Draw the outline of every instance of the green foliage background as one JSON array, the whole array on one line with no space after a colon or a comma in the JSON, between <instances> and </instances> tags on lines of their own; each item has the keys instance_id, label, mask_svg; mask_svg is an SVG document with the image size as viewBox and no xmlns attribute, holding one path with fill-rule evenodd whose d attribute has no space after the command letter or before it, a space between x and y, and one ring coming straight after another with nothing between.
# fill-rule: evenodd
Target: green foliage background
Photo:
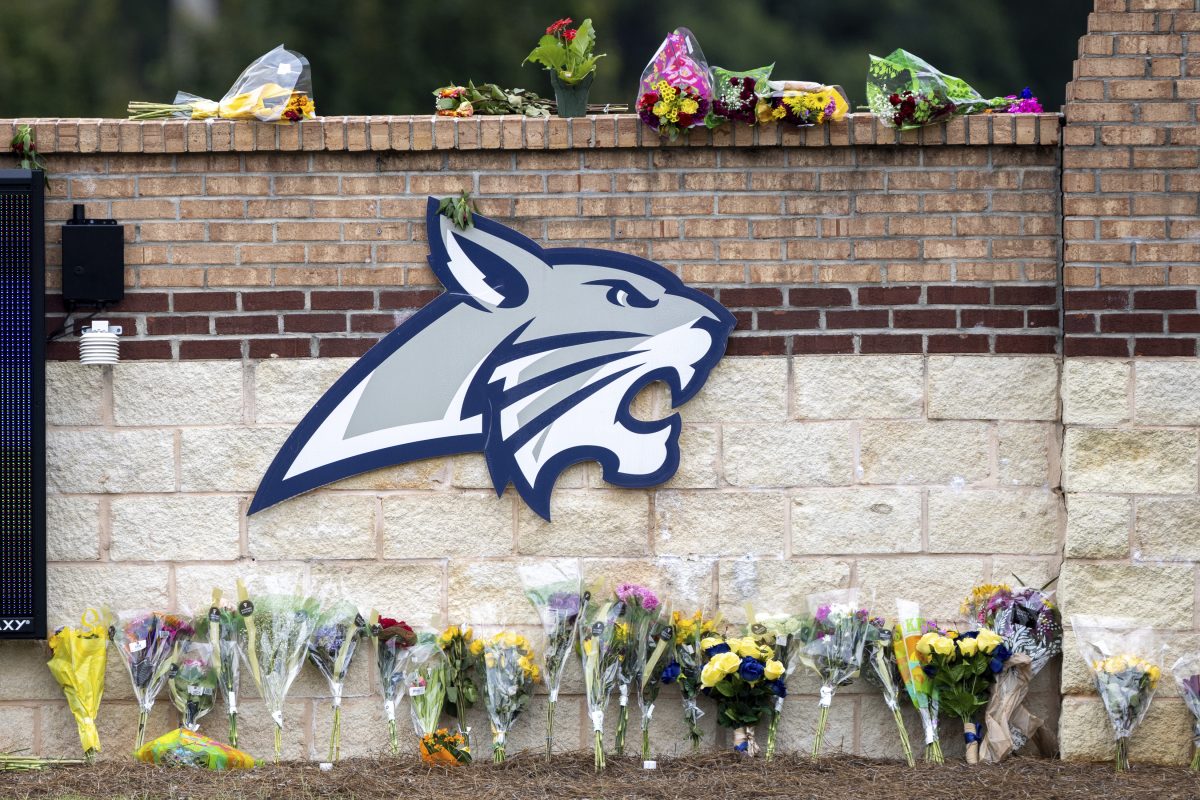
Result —
<instances>
[{"instance_id":1,"label":"green foliage background","mask_svg":"<svg viewBox=\"0 0 1200 800\"><path fill-rule=\"evenodd\" d=\"M711 65L740 69L776 62L774 76L842 84L855 104L863 104L868 52L884 55L899 46L911 50L944 71L965 79L985 95L1012 93L1029 84L1050 111L1059 107L1093 0L606 0L95 0L0 0L0 117L39 116L124 117L128 100L170 101L179 89L218 100L248 62L281 42L309 57L319 115L432 113L431 90L449 82L494 82L551 95L547 76L538 67L520 65L548 24L562 16L594 19L602 58L592 91L592 102L632 102L640 73L667 31L682 25L693 29Z\"/></svg>"}]
</instances>

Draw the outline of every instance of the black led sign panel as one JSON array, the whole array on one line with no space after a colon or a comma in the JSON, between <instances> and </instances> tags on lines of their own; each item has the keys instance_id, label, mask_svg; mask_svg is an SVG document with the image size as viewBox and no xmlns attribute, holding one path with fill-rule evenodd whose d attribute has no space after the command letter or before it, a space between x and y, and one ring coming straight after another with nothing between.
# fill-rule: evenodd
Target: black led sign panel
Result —
<instances>
[{"instance_id":1,"label":"black led sign panel","mask_svg":"<svg viewBox=\"0 0 1200 800\"><path fill-rule=\"evenodd\" d=\"M44 359L44 218L42 173L23 170L0 170L0 638L46 638Z\"/></svg>"}]
</instances>

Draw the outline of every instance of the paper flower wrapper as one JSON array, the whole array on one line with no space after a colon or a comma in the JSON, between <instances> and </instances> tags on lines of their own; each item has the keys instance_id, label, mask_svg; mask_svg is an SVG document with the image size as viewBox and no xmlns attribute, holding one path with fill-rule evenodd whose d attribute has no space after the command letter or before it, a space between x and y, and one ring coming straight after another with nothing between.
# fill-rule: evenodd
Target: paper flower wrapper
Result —
<instances>
[{"instance_id":1,"label":"paper flower wrapper","mask_svg":"<svg viewBox=\"0 0 1200 800\"><path fill-rule=\"evenodd\" d=\"M163 735L139 748L134 755L137 760L159 766L203 768L213 770L250 769L262 763L249 754L196 732L181 728Z\"/></svg>"}]
</instances>

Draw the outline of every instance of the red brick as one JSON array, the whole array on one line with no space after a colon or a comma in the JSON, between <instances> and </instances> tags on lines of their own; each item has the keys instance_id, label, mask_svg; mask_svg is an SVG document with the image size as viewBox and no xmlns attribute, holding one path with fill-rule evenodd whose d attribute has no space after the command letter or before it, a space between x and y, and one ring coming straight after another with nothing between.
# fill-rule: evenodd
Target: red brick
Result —
<instances>
[{"instance_id":1,"label":"red brick","mask_svg":"<svg viewBox=\"0 0 1200 800\"><path fill-rule=\"evenodd\" d=\"M991 291L988 287L970 286L930 286L926 288L927 302L932 305L985 305L990 304Z\"/></svg>"},{"instance_id":2,"label":"red brick","mask_svg":"<svg viewBox=\"0 0 1200 800\"><path fill-rule=\"evenodd\" d=\"M1145 313L1141 314L1126 313L1100 315L1100 329L1102 333L1161 333L1164 329L1164 315L1156 313Z\"/></svg>"},{"instance_id":3,"label":"red brick","mask_svg":"<svg viewBox=\"0 0 1200 800\"><path fill-rule=\"evenodd\" d=\"M1197 339L1193 337L1179 338L1159 338L1135 337L1133 341L1134 356L1195 356Z\"/></svg>"},{"instance_id":4,"label":"red brick","mask_svg":"<svg viewBox=\"0 0 1200 800\"><path fill-rule=\"evenodd\" d=\"M166 293L144 292L127 292L122 300L114 307L123 312L164 312L168 310L170 301L169 297ZM51 307L48 295L47 310ZM60 297L56 295L52 297Z\"/></svg>"},{"instance_id":5,"label":"red brick","mask_svg":"<svg viewBox=\"0 0 1200 800\"><path fill-rule=\"evenodd\" d=\"M310 308L314 310L368 310L374 308L374 293L369 291L313 291L310 296Z\"/></svg>"},{"instance_id":6,"label":"red brick","mask_svg":"<svg viewBox=\"0 0 1200 800\"><path fill-rule=\"evenodd\" d=\"M303 309L305 306L304 293L299 291L248 291L241 294L242 311L292 310Z\"/></svg>"},{"instance_id":7,"label":"red brick","mask_svg":"<svg viewBox=\"0 0 1200 800\"><path fill-rule=\"evenodd\" d=\"M786 354L787 337L781 336L733 336L728 341L726 349L727 356L779 355Z\"/></svg>"},{"instance_id":8,"label":"red brick","mask_svg":"<svg viewBox=\"0 0 1200 800\"><path fill-rule=\"evenodd\" d=\"M198 340L187 340L180 342L179 355L180 359L236 359L241 358L242 343L240 339L200 339Z\"/></svg>"},{"instance_id":9,"label":"red brick","mask_svg":"<svg viewBox=\"0 0 1200 800\"><path fill-rule=\"evenodd\" d=\"M379 340L368 338L322 338L318 340L319 356L324 357L360 357L376 344Z\"/></svg>"},{"instance_id":10,"label":"red brick","mask_svg":"<svg viewBox=\"0 0 1200 800\"><path fill-rule=\"evenodd\" d=\"M1127 338L1107 338L1088 336L1067 336L1064 340L1064 355L1069 357L1076 356L1093 356L1126 357L1130 354L1129 344Z\"/></svg>"},{"instance_id":11,"label":"red brick","mask_svg":"<svg viewBox=\"0 0 1200 800\"><path fill-rule=\"evenodd\" d=\"M1200 333L1200 314L1172 314L1167 317L1169 329L1170 333Z\"/></svg>"},{"instance_id":12,"label":"red brick","mask_svg":"<svg viewBox=\"0 0 1200 800\"><path fill-rule=\"evenodd\" d=\"M1075 313L1066 313L1063 319L1064 331L1068 334L1072 334L1097 333L1097 318L1095 314Z\"/></svg>"},{"instance_id":13,"label":"red brick","mask_svg":"<svg viewBox=\"0 0 1200 800\"><path fill-rule=\"evenodd\" d=\"M196 334L209 334L209 317L200 315L174 315L163 317L146 317L146 331L148 335L157 336Z\"/></svg>"},{"instance_id":14,"label":"red brick","mask_svg":"<svg viewBox=\"0 0 1200 800\"><path fill-rule=\"evenodd\" d=\"M962 309L961 314L961 327L966 328L984 327L989 328L1022 328L1025 323L1025 315L1023 311L1015 309Z\"/></svg>"},{"instance_id":15,"label":"red brick","mask_svg":"<svg viewBox=\"0 0 1200 800\"><path fill-rule=\"evenodd\" d=\"M852 300L850 290L845 288L790 288L788 298L788 304L793 307L816 307L821 308L847 306L851 305Z\"/></svg>"},{"instance_id":16,"label":"red brick","mask_svg":"<svg viewBox=\"0 0 1200 800\"><path fill-rule=\"evenodd\" d=\"M783 294L781 289L775 288L761 287L763 288L722 288L719 293L719 301L728 308L743 307L775 307L783 305Z\"/></svg>"},{"instance_id":17,"label":"red brick","mask_svg":"<svg viewBox=\"0 0 1200 800\"><path fill-rule=\"evenodd\" d=\"M162 340L130 340L122 339L120 347L120 355L123 360L153 359L160 360L172 358L170 342Z\"/></svg>"},{"instance_id":18,"label":"red brick","mask_svg":"<svg viewBox=\"0 0 1200 800\"><path fill-rule=\"evenodd\" d=\"M854 352L854 341L853 336L845 335L799 335L791 337L791 354L848 354Z\"/></svg>"},{"instance_id":19,"label":"red brick","mask_svg":"<svg viewBox=\"0 0 1200 800\"><path fill-rule=\"evenodd\" d=\"M989 351L988 335L960 334L939 334L928 336L927 351L931 353L985 353Z\"/></svg>"},{"instance_id":20,"label":"red brick","mask_svg":"<svg viewBox=\"0 0 1200 800\"><path fill-rule=\"evenodd\" d=\"M1064 305L1067 310L1123 310L1129 308L1129 292L1123 291L1066 290L1064 294Z\"/></svg>"},{"instance_id":21,"label":"red brick","mask_svg":"<svg viewBox=\"0 0 1200 800\"><path fill-rule=\"evenodd\" d=\"M922 328L957 328L956 312L952 309L897 309L892 312L893 326L901 329Z\"/></svg>"},{"instance_id":22,"label":"red brick","mask_svg":"<svg viewBox=\"0 0 1200 800\"><path fill-rule=\"evenodd\" d=\"M847 310L845 311L830 311L826 313L826 328L831 329L868 328L889 328L888 312L884 310Z\"/></svg>"},{"instance_id":23,"label":"red brick","mask_svg":"<svg viewBox=\"0 0 1200 800\"><path fill-rule=\"evenodd\" d=\"M273 315L234 315L232 316L222 316L215 319L216 333L220 335L277 333L279 328L278 317Z\"/></svg>"},{"instance_id":24,"label":"red brick","mask_svg":"<svg viewBox=\"0 0 1200 800\"><path fill-rule=\"evenodd\" d=\"M860 305L908 305L920 303L921 286L905 286L887 287L867 286L858 288L858 301Z\"/></svg>"},{"instance_id":25,"label":"red brick","mask_svg":"<svg viewBox=\"0 0 1200 800\"><path fill-rule=\"evenodd\" d=\"M1166 309L1195 310L1197 306L1197 290L1151 290L1143 291L1139 290L1134 292L1134 309Z\"/></svg>"},{"instance_id":26,"label":"red brick","mask_svg":"<svg viewBox=\"0 0 1200 800\"><path fill-rule=\"evenodd\" d=\"M1055 328L1059 327L1060 318L1058 309L1030 309L1026 311L1026 327L1033 328Z\"/></svg>"},{"instance_id":27,"label":"red brick","mask_svg":"<svg viewBox=\"0 0 1200 800\"><path fill-rule=\"evenodd\" d=\"M276 357L293 358L310 357L312 349L309 337L250 339L249 343L248 354L251 359Z\"/></svg>"},{"instance_id":28,"label":"red brick","mask_svg":"<svg viewBox=\"0 0 1200 800\"><path fill-rule=\"evenodd\" d=\"M742 331L754 330L754 312L751 310L739 310L732 312L735 322L735 329Z\"/></svg>"},{"instance_id":29,"label":"red brick","mask_svg":"<svg viewBox=\"0 0 1200 800\"><path fill-rule=\"evenodd\" d=\"M345 332L347 327L347 318L345 313L299 313L284 315L284 332L289 333L314 333Z\"/></svg>"},{"instance_id":30,"label":"red brick","mask_svg":"<svg viewBox=\"0 0 1200 800\"><path fill-rule=\"evenodd\" d=\"M918 334L889 335L864 334L860 338L860 352L865 354L872 353L923 353L924 345L923 337Z\"/></svg>"},{"instance_id":31,"label":"red brick","mask_svg":"<svg viewBox=\"0 0 1200 800\"><path fill-rule=\"evenodd\" d=\"M820 327L820 312L815 310L793 311L761 311L757 312L757 329L762 330L776 330L809 329Z\"/></svg>"},{"instance_id":32,"label":"red brick","mask_svg":"<svg viewBox=\"0 0 1200 800\"><path fill-rule=\"evenodd\" d=\"M375 333L389 333L399 325L396 316L392 314L359 313L350 315L350 328L351 332Z\"/></svg>"},{"instance_id":33,"label":"red brick","mask_svg":"<svg viewBox=\"0 0 1200 800\"><path fill-rule=\"evenodd\" d=\"M1054 354L1057 350L1057 337L1053 335L996 335L994 352L998 353L1025 354Z\"/></svg>"},{"instance_id":34,"label":"red brick","mask_svg":"<svg viewBox=\"0 0 1200 800\"><path fill-rule=\"evenodd\" d=\"M1058 301L1056 287L1051 285L1041 286L1008 286L998 285L993 288L993 301L995 305L1056 305Z\"/></svg>"},{"instance_id":35,"label":"red brick","mask_svg":"<svg viewBox=\"0 0 1200 800\"><path fill-rule=\"evenodd\" d=\"M381 291L379 301L379 309L384 310L394 308L417 308L425 306L442 294L441 290L409 290Z\"/></svg>"},{"instance_id":36,"label":"red brick","mask_svg":"<svg viewBox=\"0 0 1200 800\"><path fill-rule=\"evenodd\" d=\"M233 292L198 292L174 293L172 297L172 309L177 312L200 311L232 311L237 309L237 294Z\"/></svg>"}]
</instances>

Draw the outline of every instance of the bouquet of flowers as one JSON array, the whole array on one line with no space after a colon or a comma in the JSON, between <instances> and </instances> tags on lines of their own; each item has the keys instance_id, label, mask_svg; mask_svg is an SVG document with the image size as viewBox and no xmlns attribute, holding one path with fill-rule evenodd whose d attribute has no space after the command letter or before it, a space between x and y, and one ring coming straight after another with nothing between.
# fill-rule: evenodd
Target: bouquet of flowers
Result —
<instances>
[{"instance_id":1,"label":"bouquet of flowers","mask_svg":"<svg viewBox=\"0 0 1200 800\"><path fill-rule=\"evenodd\" d=\"M866 659L869 668L864 674L866 680L880 688L885 703L892 712L906 761L910 767L916 766L907 729L900 711L899 698L903 679L897 665L897 652L893 645L894 631L886 626L881 618L872 619L872 623L877 629L875 636L868 641Z\"/></svg>"},{"instance_id":2,"label":"bouquet of flowers","mask_svg":"<svg viewBox=\"0 0 1200 800\"><path fill-rule=\"evenodd\" d=\"M589 716L594 731L594 765L597 772L606 767L603 745L604 713L621 665L621 651L617 636L621 605L598 586L584 592L581 617L579 649Z\"/></svg>"},{"instance_id":3,"label":"bouquet of flowers","mask_svg":"<svg viewBox=\"0 0 1200 800\"><path fill-rule=\"evenodd\" d=\"M814 125L843 120L849 110L849 105L840 87L805 81L767 81L767 90L761 94L755 109L755 113L759 122L780 121L801 126Z\"/></svg>"},{"instance_id":4,"label":"bouquet of flowers","mask_svg":"<svg viewBox=\"0 0 1200 800\"><path fill-rule=\"evenodd\" d=\"M545 640L543 648L544 667L542 673L548 692L546 745L548 758L553 752L554 713L565 666L577 643L580 612L581 577L573 562L548 563L520 566L519 572L527 597L536 609L542 624Z\"/></svg>"},{"instance_id":5,"label":"bouquet of flowers","mask_svg":"<svg viewBox=\"0 0 1200 800\"><path fill-rule=\"evenodd\" d=\"M990 629L985 628L961 634L953 630L929 630L916 643L917 653L923 657L923 672L932 682L938 694L940 704L963 723L966 746L966 760L968 764L978 764L980 737L974 720L981 709L987 705L991 682L1001 671L1010 654L1001 637Z\"/></svg>"},{"instance_id":6,"label":"bouquet of flowers","mask_svg":"<svg viewBox=\"0 0 1200 800\"><path fill-rule=\"evenodd\" d=\"M522 63L540 64L551 73L551 83L573 86L586 82L589 86L598 61L606 54L594 55L595 34L591 19L586 19L576 28L569 27L573 22L569 17L555 21L548 27L536 46Z\"/></svg>"},{"instance_id":7,"label":"bouquet of flowers","mask_svg":"<svg viewBox=\"0 0 1200 800\"><path fill-rule=\"evenodd\" d=\"M450 625L438 636L437 643L447 657L449 672L444 711L456 719L461 732L469 739L470 729L467 723L467 713L479 698L480 673L484 649L484 642L474 638L472 628L468 626Z\"/></svg>"},{"instance_id":8,"label":"bouquet of flowers","mask_svg":"<svg viewBox=\"0 0 1200 800\"><path fill-rule=\"evenodd\" d=\"M287 693L302 667L319 615L319 602L312 598L293 595L271 594L257 595L251 600L244 584L238 580L239 610L244 622L239 631L239 646L249 671L275 725L275 754L277 762L282 754L283 712Z\"/></svg>"},{"instance_id":9,"label":"bouquet of flowers","mask_svg":"<svg viewBox=\"0 0 1200 800\"><path fill-rule=\"evenodd\" d=\"M1097 689L1113 727L1116 739L1116 772L1128 771L1128 740L1147 713L1161 676L1159 663L1163 649L1158 636L1152 629L1139 627L1137 622L1128 619L1073 616L1071 620L1080 654L1093 673Z\"/></svg>"},{"instance_id":10,"label":"bouquet of flowers","mask_svg":"<svg viewBox=\"0 0 1200 800\"><path fill-rule=\"evenodd\" d=\"M144 745L133 754L136 760L160 766L204 768L219 771L234 769L250 769L262 763L244 752L199 733L185 728L177 728Z\"/></svg>"},{"instance_id":11,"label":"bouquet of flowers","mask_svg":"<svg viewBox=\"0 0 1200 800\"><path fill-rule=\"evenodd\" d=\"M105 619L100 612L90 609L82 616L80 628L62 627L49 637L48 644L52 653L47 665L63 691L70 709L76 721L80 742L87 762L91 763L101 748L95 720L103 693L107 658L108 633Z\"/></svg>"},{"instance_id":12,"label":"bouquet of flowers","mask_svg":"<svg viewBox=\"0 0 1200 800\"><path fill-rule=\"evenodd\" d=\"M641 647L641 634L646 633L660 614L660 603L654 592L646 587L625 582L616 588L616 596L621 605L621 620L618 630L618 645L620 649L620 669L618 675L619 707L615 739L615 749L618 755L623 755L627 729L629 693L631 686L640 681L639 665L638 660Z\"/></svg>"},{"instance_id":13,"label":"bouquet of flowers","mask_svg":"<svg viewBox=\"0 0 1200 800\"><path fill-rule=\"evenodd\" d=\"M519 88L507 89L491 83L476 85L470 80L466 86L452 85L441 87L434 91L436 116L467 117L475 115L501 115L514 114L532 117L548 117L555 106L553 102L525 89Z\"/></svg>"},{"instance_id":14,"label":"bouquet of flowers","mask_svg":"<svg viewBox=\"0 0 1200 800\"><path fill-rule=\"evenodd\" d=\"M877 628L871 624L869 610L860 606L856 587L811 595L807 598L812 618L811 626L804 633L804 640L799 653L799 660L817 675L821 682L818 720L812 753L815 758L820 754L830 706L836 689L850 683L860 673L865 646Z\"/></svg>"},{"instance_id":15,"label":"bouquet of flowers","mask_svg":"<svg viewBox=\"0 0 1200 800\"><path fill-rule=\"evenodd\" d=\"M717 724L734 729L734 750L750 757L756 756L760 751L754 736L755 727L765 714L769 714L782 688L780 680L785 671L784 663L774 659L774 647L758 643L753 636L739 638L710 637L700 643L707 661L700 674L704 693L716 700L718 711Z\"/></svg>"},{"instance_id":16,"label":"bouquet of flowers","mask_svg":"<svg viewBox=\"0 0 1200 800\"><path fill-rule=\"evenodd\" d=\"M294 122L315 117L309 62L305 57L281 45L250 63L219 103L180 91L172 104L133 101L128 104L129 118L139 120L171 117L198 120L214 118L271 122Z\"/></svg>"},{"instance_id":17,"label":"bouquet of flowers","mask_svg":"<svg viewBox=\"0 0 1200 800\"><path fill-rule=\"evenodd\" d=\"M637 647L636 653L639 691L638 695L642 736L642 757L645 767L650 768L656 766L652 760L649 729L656 701L663 684L673 681L676 673L667 673L667 669L673 661L674 639L674 630L670 623L670 613L662 613L649 620L635 632Z\"/></svg>"},{"instance_id":18,"label":"bouquet of flowers","mask_svg":"<svg viewBox=\"0 0 1200 800\"><path fill-rule=\"evenodd\" d=\"M214 652L211 645L198 641L178 642L168 689L169 696L181 716L182 727L190 731L198 731L198 721L211 710L215 702L218 679L214 664Z\"/></svg>"},{"instance_id":19,"label":"bouquet of flowers","mask_svg":"<svg viewBox=\"0 0 1200 800\"><path fill-rule=\"evenodd\" d=\"M884 59L871 54L866 87L868 105L872 113L887 126L907 130L946 120L951 116L995 110L1008 110L1018 98L1011 96L986 99L962 79L943 73L920 58L902 49L897 49Z\"/></svg>"},{"instance_id":20,"label":"bouquet of flowers","mask_svg":"<svg viewBox=\"0 0 1200 800\"><path fill-rule=\"evenodd\" d=\"M1192 653L1179 658L1173 665L1171 669L1179 688L1182 697L1193 717L1193 753L1190 767L1192 771L1200 770L1200 653Z\"/></svg>"},{"instance_id":21,"label":"bouquet of flowers","mask_svg":"<svg viewBox=\"0 0 1200 800\"><path fill-rule=\"evenodd\" d=\"M413 723L419 742L419 750L422 760L429 764L450 764L469 763L471 758L465 738L460 732L451 733L438 725L445 698L447 679L447 659L430 634L427 639L421 640L405 651L403 677L405 691L409 698Z\"/></svg>"},{"instance_id":22,"label":"bouquet of flowers","mask_svg":"<svg viewBox=\"0 0 1200 800\"><path fill-rule=\"evenodd\" d=\"M501 631L484 642L485 703L491 724L493 739L493 762L500 763L504 762L507 735L515 721L528 706L540 672L535 660L535 655L528 641L519 634Z\"/></svg>"},{"instance_id":23,"label":"bouquet of flowers","mask_svg":"<svg viewBox=\"0 0 1200 800\"><path fill-rule=\"evenodd\" d=\"M110 629L110 637L117 647L131 679L135 696L139 706L139 719L135 749L141 748L145 740L145 730L149 715L157 696L170 676L177 639L194 635L194 629L189 619L176 614L148 611L134 611L115 614L107 613L115 622Z\"/></svg>"},{"instance_id":24,"label":"bouquet of flowers","mask_svg":"<svg viewBox=\"0 0 1200 800\"><path fill-rule=\"evenodd\" d=\"M237 719L238 711L237 698L239 683L239 631L242 626L242 619L236 609L221 604L221 591L214 588L212 595L212 604L206 612L196 615L197 639L208 643L212 651L212 665L217 683L226 702L229 728L229 744L236 748L238 737Z\"/></svg>"},{"instance_id":25,"label":"bouquet of flowers","mask_svg":"<svg viewBox=\"0 0 1200 800\"><path fill-rule=\"evenodd\" d=\"M308 656L325 678L330 688L334 718L332 729L328 761L333 762L340 758L341 707L342 693L347 673L360 636L367 624L354 604L340 600L321 612L308 643Z\"/></svg>"},{"instance_id":26,"label":"bouquet of flowers","mask_svg":"<svg viewBox=\"0 0 1200 800\"><path fill-rule=\"evenodd\" d=\"M767 91L767 82L774 65L738 72L716 67L712 68L713 97L710 110L705 119L706 127L714 128L726 122L741 122L753 125L757 120L755 111L759 94Z\"/></svg>"},{"instance_id":27,"label":"bouquet of flowers","mask_svg":"<svg viewBox=\"0 0 1200 800\"><path fill-rule=\"evenodd\" d=\"M992 762L999 762L1035 735L1044 752L1051 755L1057 748L1053 735L1023 705L1031 679L1055 656L1062 652L1062 628L1060 616L1049 592L1026 587L1015 591L1006 584L987 584L975 587L963 603L961 611L975 623L998 633L1012 655L994 684L985 714L986 732L980 748L980 757Z\"/></svg>"},{"instance_id":28,"label":"bouquet of flowers","mask_svg":"<svg viewBox=\"0 0 1200 800\"><path fill-rule=\"evenodd\" d=\"M700 680L703 661L701 642L715 633L719 621L705 617L703 611L697 611L689 617L677 611L671 616L675 635L674 648L674 661L668 664L661 677L663 683L677 683L681 696L685 720L687 724L693 752L698 752L703 733L698 721L704 714L697 701L703 687Z\"/></svg>"},{"instance_id":29,"label":"bouquet of flowers","mask_svg":"<svg viewBox=\"0 0 1200 800\"><path fill-rule=\"evenodd\" d=\"M395 715L396 704L404 687L405 653L417 642L417 637L411 626L400 620L379 616L377 611L372 611L369 629L376 667L384 700L384 710L389 730L389 742L393 755L398 754L399 745Z\"/></svg>"},{"instance_id":30,"label":"bouquet of flowers","mask_svg":"<svg viewBox=\"0 0 1200 800\"><path fill-rule=\"evenodd\" d=\"M760 644L773 648L775 660L784 665L784 672L776 681L775 691L776 695L771 713L765 757L769 760L774 757L779 724L787 692L786 681L796 668L798 656L803 645L804 633L807 627L805 619L799 616L780 613L754 617L748 625L747 635L752 635Z\"/></svg>"},{"instance_id":31,"label":"bouquet of flowers","mask_svg":"<svg viewBox=\"0 0 1200 800\"><path fill-rule=\"evenodd\" d=\"M897 625L892 640L897 668L909 697L921 719L924 736L924 760L934 763L944 763L938 732L939 693L937 688L925 673L922 658L915 648L922 635L937 627L927 623L920 613L919 605L915 602L897 599L898 614Z\"/></svg>"},{"instance_id":32,"label":"bouquet of flowers","mask_svg":"<svg viewBox=\"0 0 1200 800\"><path fill-rule=\"evenodd\" d=\"M693 34L687 28L678 28L666 37L656 53L642 73L636 109L641 120L656 131L673 139L690 128L703 125L713 99L712 77L707 63Z\"/></svg>"},{"instance_id":33,"label":"bouquet of flowers","mask_svg":"<svg viewBox=\"0 0 1200 800\"><path fill-rule=\"evenodd\" d=\"M17 159L17 168L22 169L43 171L45 184L49 186L48 174L44 160L37 148L35 137L30 126L26 123L18 126L10 144L10 149Z\"/></svg>"}]
</instances>

